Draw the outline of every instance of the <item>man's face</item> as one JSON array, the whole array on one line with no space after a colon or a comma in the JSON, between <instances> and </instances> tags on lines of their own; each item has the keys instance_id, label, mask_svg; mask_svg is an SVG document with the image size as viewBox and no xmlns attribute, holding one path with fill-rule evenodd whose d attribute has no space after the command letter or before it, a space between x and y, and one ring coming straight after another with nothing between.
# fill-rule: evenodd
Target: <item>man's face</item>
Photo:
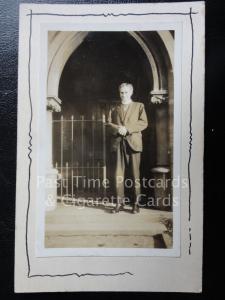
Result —
<instances>
[{"instance_id":1,"label":"man's face","mask_svg":"<svg viewBox=\"0 0 225 300\"><path fill-rule=\"evenodd\" d=\"M130 100L133 92L132 93L132 89L128 86L123 86L122 88L121 86L119 93L120 91L120 97L123 102L125 102Z\"/></svg>"}]
</instances>

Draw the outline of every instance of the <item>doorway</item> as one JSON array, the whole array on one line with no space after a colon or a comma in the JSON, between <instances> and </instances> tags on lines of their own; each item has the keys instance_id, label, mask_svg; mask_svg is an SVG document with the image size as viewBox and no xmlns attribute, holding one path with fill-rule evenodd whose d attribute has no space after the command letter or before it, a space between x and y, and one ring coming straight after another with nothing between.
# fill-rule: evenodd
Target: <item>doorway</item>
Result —
<instances>
[{"instance_id":1,"label":"doorway","mask_svg":"<svg viewBox=\"0 0 225 300\"><path fill-rule=\"evenodd\" d=\"M152 70L147 57L141 46L137 42L128 32L90 32L67 60L60 79L58 94L62 102L61 113L53 113L53 166L58 170L60 177L57 193L59 200L64 196L69 200L83 197L83 198L103 196L112 190L107 190L102 183L105 178L111 178L110 169L110 161L108 137L104 125L109 107L119 101L118 85L122 82L129 82L133 84L134 88L133 100L143 102L151 125L143 133L143 143L144 147L142 155L141 177L150 178L150 170L155 164L156 157L154 115L149 104L149 91L153 90L153 77ZM143 192L147 195L152 194L149 188Z\"/></svg>"}]
</instances>

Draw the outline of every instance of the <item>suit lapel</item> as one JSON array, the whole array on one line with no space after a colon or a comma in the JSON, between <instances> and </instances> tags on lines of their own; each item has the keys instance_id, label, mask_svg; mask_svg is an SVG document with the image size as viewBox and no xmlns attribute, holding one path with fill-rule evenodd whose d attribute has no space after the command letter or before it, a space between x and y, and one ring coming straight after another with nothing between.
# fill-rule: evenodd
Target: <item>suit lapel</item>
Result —
<instances>
[{"instance_id":1,"label":"suit lapel","mask_svg":"<svg viewBox=\"0 0 225 300\"><path fill-rule=\"evenodd\" d=\"M124 121L124 125L127 119L131 113L134 106L133 100L128 107L125 113L123 123Z\"/></svg>"},{"instance_id":2,"label":"suit lapel","mask_svg":"<svg viewBox=\"0 0 225 300\"><path fill-rule=\"evenodd\" d=\"M117 108L118 114L119 116L122 124L124 125L127 119L131 113L134 106L133 101L132 101L125 112L124 112L121 103L120 106L119 104Z\"/></svg>"},{"instance_id":3,"label":"suit lapel","mask_svg":"<svg viewBox=\"0 0 225 300\"><path fill-rule=\"evenodd\" d=\"M124 111L123 113L121 104L117 106L117 111L120 118L122 125L124 121Z\"/></svg>"}]
</instances>

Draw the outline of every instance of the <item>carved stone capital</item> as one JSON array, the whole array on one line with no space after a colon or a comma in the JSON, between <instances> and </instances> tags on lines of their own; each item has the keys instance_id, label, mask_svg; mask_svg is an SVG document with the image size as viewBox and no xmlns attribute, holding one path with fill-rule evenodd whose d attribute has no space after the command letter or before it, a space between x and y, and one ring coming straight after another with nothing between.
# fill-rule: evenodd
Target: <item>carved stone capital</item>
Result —
<instances>
[{"instance_id":1,"label":"carved stone capital","mask_svg":"<svg viewBox=\"0 0 225 300\"><path fill-rule=\"evenodd\" d=\"M170 169L167 167L163 166L158 166L151 169L152 174L153 173L164 174L166 174L170 172Z\"/></svg>"},{"instance_id":2,"label":"carved stone capital","mask_svg":"<svg viewBox=\"0 0 225 300\"><path fill-rule=\"evenodd\" d=\"M47 99L47 110L49 111L56 112L60 112L61 110L61 105L62 101L56 96L48 96Z\"/></svg>"},{"instance_id":3,"label":"carved stone capital","mask_svg":"<svg viewBox=\"0 0 225 300\"><path fill-rule=\"evenodd\" d=\"M152 104L161 104L166 102L168 98L168 91L166 90L154 90L150 92L150 100Z\"/></svg>"}]
</instances>

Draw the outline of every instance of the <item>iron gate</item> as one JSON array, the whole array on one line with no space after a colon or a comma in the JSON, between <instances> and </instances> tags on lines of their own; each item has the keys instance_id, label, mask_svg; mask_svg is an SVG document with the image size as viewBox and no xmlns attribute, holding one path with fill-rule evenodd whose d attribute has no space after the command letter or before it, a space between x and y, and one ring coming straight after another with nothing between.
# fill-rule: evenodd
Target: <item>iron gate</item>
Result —
<instances>
[{"instance_id":1,"label":"iron gate","mask_svg":"<svg viewBox=\"0 0 225 300\"><path fill-rule=\"evenodd\" d=\"M87 120L83 115L75 119L73 115L69 118L65 118L62 116L58 119L53 119L53 162L54 166L58 171L57 194L58 200L65 201L74 201L91 198L102 197L106 194L106 187L105 183L106 175L106 142L105 119L104 113L100 119L98 119L94 116Z\"/></svg>"}]
</instances>

